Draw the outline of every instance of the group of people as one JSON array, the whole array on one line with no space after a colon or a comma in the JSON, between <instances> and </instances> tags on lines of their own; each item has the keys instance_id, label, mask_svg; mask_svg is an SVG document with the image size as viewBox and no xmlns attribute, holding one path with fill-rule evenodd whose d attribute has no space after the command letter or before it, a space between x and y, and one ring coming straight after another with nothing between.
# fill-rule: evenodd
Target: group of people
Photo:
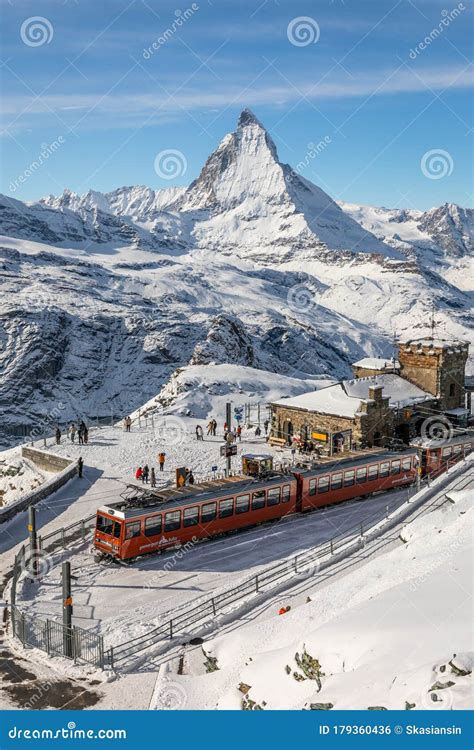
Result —
<instances>
[{"instance_id":1,"label":"group of people","mask_svg":"<svg viewBox=\"0 0 474 750\"><path fill-rule=\"evenodd\" d=\"M82 419L78 427L74 421L70 423L67 429L67 433L70 439L71 443L75 443L76 433L78 436L78 442L80 445L84 445L88 444L88 438L89 432L88 428ZM56 443L58 446L61 442L61 438L62 434L59 425L56 427L55 434Z\"/></svg>"},{"instance_id":2,"label":"group of people","mask_svg":"<svg viewBox=\"0 0 474 750\"><path fill-rule=\"evenodd\" d=\"M147 484L150 480L151 487L156 487L156 473L153 467L149 468L146 463L143 467L141 466L138 467L135 473L135 477L137 480ZM158 463L160 472L163 472L166 458L166 454L163 452L158 453Z\"/></svg>"},{"instance_id":3,"label":"group of people","mask_svg":"<svg viewBox=\"0 0 474 750\"><path fill-rule=\"evenodd\" d=\"M207 435L214 436L216 436L217 430L217 422L214 418L212 419L211 419L207 425Z\"/></svg>"}]
</instances>

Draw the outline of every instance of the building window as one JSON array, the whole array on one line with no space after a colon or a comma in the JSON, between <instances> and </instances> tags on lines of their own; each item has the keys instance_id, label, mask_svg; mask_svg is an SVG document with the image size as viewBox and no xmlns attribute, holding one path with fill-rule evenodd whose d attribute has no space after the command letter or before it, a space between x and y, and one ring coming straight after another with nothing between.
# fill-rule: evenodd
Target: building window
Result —
<instances>
[{"instance_id":1,"label":"building window","mask_svg":"<svg viewBox=\"0 0 474 750\"><path fill-rule=\"evenodd\" d=\"M331 489L338 489L342 487L342 473L336 473L331 476Z\"/></svg>"},{"instance_id":2,"label":"building window","mask_svg":"<svg viewBox=\"0 0 474 750\"><path fill-rule=\"evenodd\" d=\"M365 467L357 469L356 474L356 478L358 483L363 483L366 481L367 477L367 469L368 468Z\"/></svg>"},{"instance_id":3,"label":"building window","mask_svg":"<svg viewBox=\"0 0 474 750\"><path fill-rule=\"evenodd\" d=\"M392 475L397 474L399 474L401 470L401 463L400 459L396 459L398 460L393 460L391 466L391 471Z\"/></svg>"},{"instance_id":4,"label":"building window","mask_svg":"<svg viewBox=\"0 0 474 750\"><path fill-rule=\"evenodd\" d=\"M130 523L126 524L126 529L125 538L128 539L140 536L140 522L133 522L135 523Z\"/></svg>"},{"instance_id":5,"label":"building window","mask_svg":"<svg viewBox=\"0 0 474 750\"><path fill-rule=\"evenodd\" d=\"M327 476L325 477L321 477L318 481L318 493L324 493L329 491L329 477Z\"/></svg>"},{"instance_id":6,"label":"building window","mask_svg":"<svg viewBox=\"0 0 474 750\"><path fill-rule=\"evenodd\" d=\"M449 395L450 397L454 397L456 394L456 387L454 383L451 383L449 387Z\"/></svg>"},{"instance_id":7,"label":"building window","mask_svg":"<svg viewBox=\"0 0 474 750\"><path fill-rule=\"evenodd\" d=\"M344 472L344 486L350 486L354 484L354 480L355 472L354 470L351 470Z\"/></svg>"},{"instance_id":8,"label":"building window","mask_svg":"<svg viewBox=\"0 0 474 750\"><path fill-rule=\"evenodd\" d=\"M390 472L390 462L382 462L380 465L380 477L385 477L389 476Z\"/></svg>"},{"instance_id":9,"label":"building window","mask_svg":"<svg viewBox=\"0 0 474 750\"><path fill-rule=\"evenodd\" d=\"M370 465L368 471L368 476L369 480L374 480L378 478L378 465Z\"/></svg>"}]
</instances>

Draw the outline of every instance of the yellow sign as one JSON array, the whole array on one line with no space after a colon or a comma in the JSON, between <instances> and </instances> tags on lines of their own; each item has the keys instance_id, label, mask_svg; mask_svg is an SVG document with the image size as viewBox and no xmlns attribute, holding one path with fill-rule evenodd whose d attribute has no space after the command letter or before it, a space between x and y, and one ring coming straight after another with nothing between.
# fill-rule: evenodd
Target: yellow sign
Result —
<instances>
[{"instance_id":1,"label":"yellow sign","mask_svg":"<svg viewBox=\"0 0 474 750\"><path fill-rule=\"evenodd\" d=\"M72 606L73 602L73 601L72 597L69 597L64 600L64 607L71 606Z\"/></svg>"},{"instance_id":2,"label":"yellow sign","mask_svg":"<svg viewBox=\"0 0 474 750\"><path fill-rule=\"evenodd\" d=\"M176 469L176 487L178 488L183 487L186 483L186 476L187 472L186 467L181 467Z\"/></svg>"},{"instance_id":3,"label":"yellow sign","mask_svg":"<svg viewBox=\"0 0 474 750\"><path fill-rule=\"evenodd\" d=\"M311 434L311 438L314 440L322 441L323 442L327 442L328 440L328 435L327 433L313 432Z\"/></svg>"},{"instance_id":4,"label":"yellow sign","mask_svg":"<svg viewBox=\"0 0 474 750\"><path fill-rule=\"evenodd\" d=\"M32 532L33 531L33 527L30 523L27 527L28 532Z\"/></svg>"}]
</instances>

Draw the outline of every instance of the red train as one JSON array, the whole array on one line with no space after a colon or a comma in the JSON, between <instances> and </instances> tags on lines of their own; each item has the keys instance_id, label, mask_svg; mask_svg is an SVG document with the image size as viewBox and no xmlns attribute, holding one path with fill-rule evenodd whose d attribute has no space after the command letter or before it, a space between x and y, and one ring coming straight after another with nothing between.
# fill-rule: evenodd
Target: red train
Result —
<instances>
[{"instance_id":1,"label":"red train","mask_svg":"<svg viewBox=\"0 0 474 750\"><path fill-rule=\"evenodd\" d=\"M302 512L414 483L418 470L423 475L441 473L449 463L459 459L474 449L474 435L463 435L445 442L408 448L400 452L374 452L321 463L309 469L295 469L290 473L274 473L258 478L240 475L176 489L149 490L137 501L123 500L98 509L94 546L100 553L124 560L198 540L253 526L291 514Z\"/></svg>"}]
</instances>

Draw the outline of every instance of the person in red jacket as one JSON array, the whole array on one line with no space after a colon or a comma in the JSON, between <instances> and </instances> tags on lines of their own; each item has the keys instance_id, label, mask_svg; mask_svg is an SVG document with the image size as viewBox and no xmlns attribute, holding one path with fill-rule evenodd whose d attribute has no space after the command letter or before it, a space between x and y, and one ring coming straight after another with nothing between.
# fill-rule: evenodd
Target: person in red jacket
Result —
<instances>
[{"instance_id":1,"label":"person in red jacket","mask_svg":"<svg viewBox=\"0 0 474 750\"><path fill-rule=\"evenodd\" d=\"M135 476L137 480L141 480L143 473L141 465L140 467L138 467L136 471Z\"/></svg>"}]
</instances>

